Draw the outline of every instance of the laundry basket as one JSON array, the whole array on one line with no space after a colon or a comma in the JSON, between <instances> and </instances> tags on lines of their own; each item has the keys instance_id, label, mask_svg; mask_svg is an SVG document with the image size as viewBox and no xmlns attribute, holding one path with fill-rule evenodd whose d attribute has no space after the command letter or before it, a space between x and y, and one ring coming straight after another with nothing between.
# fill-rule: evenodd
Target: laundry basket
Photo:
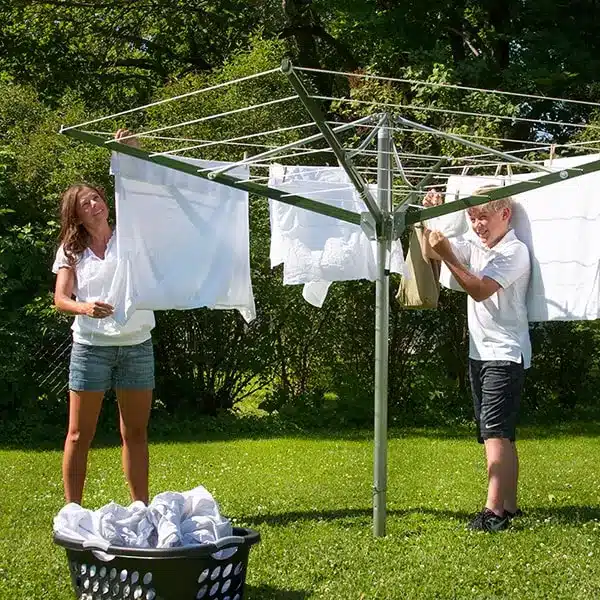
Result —
<instances>
[{"instance_id":1,"label":"laundry basket","mask_svg":"<svg viewBox=\"0 0 600 600\"><path fill-rule=\"evenodd\" d=\"M73 587L77 600L242 600L245 596L245 583L250 547L261 540L257 531L241 528L233 528L233 536L222 538L215 543L184 547L151 549L118 547L71 540L54 534L54 542L65 548Z\"/></svg>"}]
</instances>

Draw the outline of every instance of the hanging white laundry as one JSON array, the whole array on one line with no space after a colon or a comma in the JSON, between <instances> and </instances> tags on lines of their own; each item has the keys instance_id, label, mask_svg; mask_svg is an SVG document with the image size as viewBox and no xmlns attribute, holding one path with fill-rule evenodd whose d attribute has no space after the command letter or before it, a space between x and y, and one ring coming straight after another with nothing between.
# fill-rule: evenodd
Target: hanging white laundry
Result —
<instances>
[{"instance_id":1,"label":"hanging white laundry","mask_svg":"<svg viewBox=\"0 0 600 600\"><path fill-rule=\"evenodd\" d=\"M600 318L600 200L597 193L600 188L600 173L596 172L520 194L514 198L516 202L512 222L517 237L527 245L530 251L532 269L527 303L529 321L578 320L592 320ZM483 185L505 185L542 176L532 173L488 178L463 176L450 176L447 186L447 201L455 200L457 190L459 198L466 197ZM600 154L561 159L554 159L551 166L557 171L600 159ZM466 211L460 211L461 223L455 219L453 228L446 223L450 235L464 235L468 240L472 235ZM447 268L443 268L439 279L443 285L457 289L458 285L451 276Z\"/></svg>"},{"instance_id":2,"label":"hanging white laundry","mask_svg":"<svg viewBox=\"0 0 600 600\"><path fill-rule=\"evenodd\" d=\"M206 307L220 309L238 309L248 323L256 316L250 275L249 246L248 193L130 156L114 153L112 161L112 171L115 176L115 188L117 223L116 231L119 266L107 301L115 306L115 320L123 322L137 309L161 310ZM202 168L215 168L227 164L188 159L179 159ZM248 179L248 167L239 167L229 172L233 177Z\"/></svg>"},{"instance_id":3,"label":"hanging white laundry","mask_svg":"<svg viewBox=\"0 0 600 600\"><path fill-rule=\"evenodd\" d=\"M270 200L271 240L270 258L272 268L283 263L283 281L285 285L304 284L303 297L314 306L322 306L331 282L362 279L375 280L377 275L376 242L370 241L359 225L356 225L280 202ZM367 208L344 171L337 167L308 167L272 165L270 171L269 186L357 213L366 212ZM406 275L401 242L397 240L392 243L389 265L390 271Z\"/></svg>"}]
</instances>

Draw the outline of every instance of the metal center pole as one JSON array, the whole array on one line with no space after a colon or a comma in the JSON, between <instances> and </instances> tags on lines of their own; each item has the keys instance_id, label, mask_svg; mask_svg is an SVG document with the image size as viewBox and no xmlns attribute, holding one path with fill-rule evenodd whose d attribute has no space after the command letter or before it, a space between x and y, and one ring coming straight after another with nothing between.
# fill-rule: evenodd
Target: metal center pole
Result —
<instances>
[{"instance_id":1,"label":"metal center pole","mask_svg":"<svg viewBox=\"0 0 600 600\"><path fill-rule=\"evenodd\" d=\"M378 132L378 161L377 184L378 188L377 199L379 208L382 214L382 225L377 241L377 267L375 317L375 382L374 405L375 412L374 433L374 472L373 505L374 531L375 538L385 536L386 532L387 453L388 383L389 298L389 273L386 269L387 256L390 248L391 238L390 218L392 177L390 160L392 148L388 117L384 120Z\"/></svg>"}]
</instances>

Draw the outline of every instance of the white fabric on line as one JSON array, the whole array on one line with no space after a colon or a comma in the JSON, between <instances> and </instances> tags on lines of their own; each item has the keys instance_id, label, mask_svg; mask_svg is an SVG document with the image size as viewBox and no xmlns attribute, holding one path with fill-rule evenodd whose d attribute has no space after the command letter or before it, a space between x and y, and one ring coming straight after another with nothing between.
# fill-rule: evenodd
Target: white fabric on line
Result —
<instances>
[{"instance_id":1,"label":"white fabric on line","mask_svg":"<svg viewBox=\"0 0 600 600\"><path fill-rule=\"evenodd\" d=\"M317 307L322 306L331 282L362 279L375 280L377 275L376 243L369 240L359 225L349 223L270 199L271 241L270 255L272 268L283 263L283 281L285 285L304 284L303 295L306 300ZM357 213L367 212L367 208L344 171L337 167L310 167L271 165L270 170L269 186ZM392 241L391 254L388 258L390 271L406 275L403 252L400 240Z\"/></svg>"},{"instance_id":2,"label":"white fabric on line","mask_svg":"<svg viewBox=\"0 0 600 600\"><path fill-rule=\"evenodd\" d=\"M255 308L250 275L249 246L248 193L130 156L113 153L112 170L115 176L115 189L117 220L117 249L119 265L112 288L111 300L115 307L115 320L124 322L137 309L161 310L206 307L220 309L237 309L248 322L255 318ZM183 160L200 168L215 168L228 164L188 159ZM248 167L238 167L229 174L240 179L248 179Z\"/></svg>"},{"instance_id":3,"label":"white fabric on line","mask_svg":"<svg viewBox=\"0 0 600 600\"><path fill-rule=\"evenodd\" d=\"M533 189L517 196L512 225L518 238L529 247L531 259L531 278L527 299L528 321L579 320L594 320L600 318L600 196L600 173L596 172L538 189ZM450 176L447 186L447 201L455 200L457 191L460 198L470 195L477 188L484 185L505 185L539 177L539 173L485 178L464 176ZM466 211L460 211L454 215L432 219L429 225L438 227L450 237L461 235L468 239L472 234ZM553 160L551 167L561 170L600 159L600 154ZM441 284L454 289L461 289L451 276L444 264L440 276Z\"/></svg>"}]
</instances>

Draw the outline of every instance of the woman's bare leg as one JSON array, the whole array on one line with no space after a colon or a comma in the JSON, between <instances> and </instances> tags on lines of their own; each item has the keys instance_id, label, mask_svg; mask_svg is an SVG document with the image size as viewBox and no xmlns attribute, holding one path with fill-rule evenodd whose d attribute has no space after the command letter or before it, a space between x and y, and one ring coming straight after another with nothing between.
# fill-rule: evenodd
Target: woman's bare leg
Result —
<instances>
[{"instance_id":1,"label":"woman's bare leg","mask_svg":"<svg viewBox=\"0 0 600 600\"><path fill-rule=\"evenodd\" d=\"M148 504L148 481L149 463L148 440L147 431L153 393L152 389L118 389L117 393L120 415L120 429L123 443L122 450L122 457L123 469L129 484L131 496L134 501L140 500Z\"/></svg>"},{"instance_id":2,"label":"woman's bare leg","mask_svg":"<svg viewBox=\"0 0 600 600\"><path fill-rule=\"evenodd\" d=\"M69 396L69 421L68 430L65 442L62 468L65 499L67 503L73 502L81 504L87 466L88 452L95 434L96 427L105 392L75 391L71 390Z\"/></svg>"}]
</instances>

